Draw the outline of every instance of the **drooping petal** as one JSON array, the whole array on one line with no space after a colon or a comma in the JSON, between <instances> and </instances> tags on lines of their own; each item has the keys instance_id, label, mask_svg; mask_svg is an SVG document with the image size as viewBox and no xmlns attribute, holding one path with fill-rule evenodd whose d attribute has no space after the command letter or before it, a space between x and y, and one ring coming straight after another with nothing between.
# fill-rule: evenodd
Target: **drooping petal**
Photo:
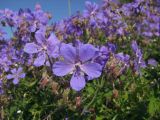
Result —
<instances>
[{"instance_id":1,"label":"drooping petal","mask_svg":"<svg viewBox=\"0 0 160 120\"><path fill-rule=\"evenodd\" d=\"M81 70L87 74L89 76L93 78L96 78L100 76L102 71L102 66L100 64L96 63L86 63L84 64L83 64L80 66Z\"/></svg>"},{"instance_id":2,"label":"drooping petal","mask_svg":"<svg viewBox=\"0 0 160 120\"><path fill-rule=\"evenodd\" d=\"M13 85L14 83L15 85L19 83L19 79L15 78L13 81Z\"/></svg>"},{"instance_id":3,"label":"drooping petal","mask_svg":"<svg viewBox=\"0 0 160 120\"><path fill-rule=\"evenodd\" d=\"M70 79L70 84L71 88L77 91L79 91L84 88L86 83L84 77L85 76L79 75L78 76L75 72L72 76L71 81Z\"/></svg>"},{"instance_id":4,"label":"drooping petal","mask_svg":"<svg viewBox=\"0 0 160 120\"><path fill-rule=\"evenodd\" d=\"M15 75L9 74L5 77L7 77L7 79L11 79L15 77L13 76Z\"/></svg>"},{"instance_id":5,"label":"drooping petal","mask_svg":"<svg viewBox=\"0 0 160 120\"><path fill-rule=\"evenodd\" d=\"M60 53L64 58L65 60L69 62L74 63L76 59L76 51L75 47L74 47L70 44L62 44L60 49Z\"/></svg>"},{"instance_id":6,"label":"drooping petal","mask_svg":"<svg viewBox=\"0 0 160 120\"><path fill-rule=\"evenodd\" d=\"M40 53L36 59L35 58L34 65L37 67L44 65L44 64L46 60L46 54L43 52L44 53Z\"/></svg>"},{"instance_id":7,"label":"drooping petal","mask_svg":"<svg viewBox=\"0 0 160 120\"><path fill-rule=\"evenodd\" d=\"M89 60L93 57L94 57L95 54L97 50L95 47L89 44L84 44L86 45L80 45L79 48L79 56L81 61L84 62Z\"/></svg>"},{"instance_id":8,"label":"drooping petal","mask_svg":"<svg viewBox=\"0 0 160 120\"><path fill-rule=\"evenodd\" d=\"M24 48L24 50L25 52L30 54L37 53L38 53L38 52L40 48L39 46L34 43L27 43Z\"/></svg>"},{"instance_id":9,"label":"drooping petal","mask_svg":"<svg viewBox=\"0 0 160 120\"><path fill-rule=\"evenodd\" d=\"M67 63L62 61L60 61L56 62L53 66L53 71L55 75L60 76L64 76L71 72L73 72L74 68L74 64Z\"/></svg>"}]
</instances>

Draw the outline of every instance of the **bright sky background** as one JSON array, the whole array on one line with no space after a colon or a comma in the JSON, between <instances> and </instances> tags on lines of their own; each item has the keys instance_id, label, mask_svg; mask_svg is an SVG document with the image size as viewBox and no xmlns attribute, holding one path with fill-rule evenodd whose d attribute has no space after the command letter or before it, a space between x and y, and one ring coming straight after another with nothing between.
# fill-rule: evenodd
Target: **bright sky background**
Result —
<instances>
[{"instance_id":1,"label":"bright sky background","mask_svg":"<svg viewBox=\"0 0 160 120\"><path fill-rule=\"evenodd\" d=\"M0 9L3 9L8 8L12 10L19 10L19 8L29 8L33 10L36 3L42 4L41 5L43 10L46 11L50 12L53 16L53 21L58 21L64 18L68 17L69 14L68 9L68 0L0 0ZM74 0L70 0L71 2L71 14L77 13L75 12L78 11L83 11L85 7L85 1L87 1L87 0ZM88 1L95 2L99 4L100 4L102 0L89 0Z\"/></svg>"}]
</instances>

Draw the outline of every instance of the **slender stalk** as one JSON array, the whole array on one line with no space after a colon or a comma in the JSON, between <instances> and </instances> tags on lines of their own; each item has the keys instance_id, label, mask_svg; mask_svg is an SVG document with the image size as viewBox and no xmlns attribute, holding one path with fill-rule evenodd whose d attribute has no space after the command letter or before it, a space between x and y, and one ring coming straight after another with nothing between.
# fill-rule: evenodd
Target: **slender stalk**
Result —
<instances>
[{"instance_id":1,"label":"slender stalk","mask_svg":"<svg viewBox=\"0 0 160 120\"><path fill-rule=\"evenodd\" d=\"M88 105L87 103L87 105L83 110L81 114L82 116L86 111L90 106L91 106L95 99L97 95L100 88L98 87L95 92L95 94L91 101L91 103L90 101Z\"/></svg>"},{"instance_id":2,"label":"slender stalk","mask_svg":"<svg viewBox=\"0 0 160 120\"><path fill-rule=\"evenodd\" d=\"M95 100L100 89L104 86L104 82L105 82L104 76L102 76L102 78L99 84L98 85L98 86L92 99L87 105L87 107L86 105L82 111L81 115L83 115L86 111L93 103Z\"/></svg>"},{"instance_id":3,"label":"slender stalk","mask_svg":"<svg viewBox=\"0 0 160 120\"><path fill-rule=\"evenodd\" d=\"M52 72L52 67L53 63L48 54L46 54L48 58L49 64L50 62L50 68Z\"/></svg>"},{"instance_id":4,"label":"slender stalk","mask_svg":"<svg viewBox=\"0 0 160 120\"><path fill-rule=\"evenodd\" d=\"M71 14L71 0L68 0L68 11L70 17Z\"/></svg>"}]
</instances>

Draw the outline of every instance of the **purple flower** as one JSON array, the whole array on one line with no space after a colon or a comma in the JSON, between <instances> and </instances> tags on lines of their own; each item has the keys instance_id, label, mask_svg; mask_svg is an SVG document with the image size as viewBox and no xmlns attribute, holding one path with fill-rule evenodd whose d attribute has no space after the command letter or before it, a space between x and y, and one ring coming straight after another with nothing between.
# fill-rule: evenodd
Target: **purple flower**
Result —
<instances>
[{"instance_id":1,"label":"purple flower","mask_svg":"<svg viewBox=\"0 0 160 120\"><path fill-rule=\"evenodd\" d=\"M94 57L97 50L95 47L89 44L83 44L79 43L79 45L75 47L74 47L70 44L63 44L60 49L60 53L63 58L63 60L56 62L53 66L53 71L55 75L60 76L64 76L68 74L73 74L71 80L70 79L70 84L73 89L77 91L81 91L80 90L85 87L86 82L84 77L86 74L89 78L90 76L93 80L93 78L97 78L101 75L102 67L101 65L97 63L92 60Z\"/></svg>"},{"instance_id":2,"label":"purple flower","mask_svg":"<svg viewBox=\"0 0 160 120\"><path fill-rule=\"evenodd\" d=\"M13 84L16 84L14 85L18 84L20 79L25 77L25 73L23 73L23 71L22 67L17 68L19 69L12 69L11 72L13 74L9 74L5 77L7 77L7 79L13 79Z\"/></svg>"},{"instance_id":3,"label":"purple flower","mask_svg":"<svg viewBox=\"0 0 160 120\"><path fill-rule=\"evenodd\" d=\"M119 54L115 54L115 57L124 63L125 68L126 66L129 67L129 64L130 56L126 54L126 55L123 53L117 53Z\"/></svg>"},{"instance_id":4,"label":"purple flower","mask_svg":"<svg viewBox=\"0 0 160 120\"><path fill-rule=\"evenodd\" d=\"M117 49L115 44L108 42L107 45L109 51L114 53L116 50Z\"/></svg>"},{"instance_id":5,"label":"purple flower","mask_svg":"<svg viewBox=\"0 0 160 120\"><path fill-rule=\"evenodd\" d=\"M110 52L108 48L109 47L103 46L101 47L100 48L98 52L97 51L95 58L94 58L96 62L102 65L103 66L105 66L106 63L109 58L110 54Z\"/></svg>"},{"instance_id":6,"label":"purple flower","mask_svg":"<svg viewBox=\"0 0 160 120\"><path fill-rule=\"evenodd\" d=\"M0 68L4 69L5 73L6 72L9 70L9 66L13 63L5 56L3 56L0 58ZM0 54L2 55L2 53Z\"/></svg>"},{"instance_id":7,"label":"purple flower","mask_svg":"<svg viewBox=\"0 0 160 120\"><path fill-rule=\"evenodd\" d=\"M99 6L95 3L92 4L91 2L87 1L86 0L85 5L87 10L85 10L83 14L85 16L83 17L88 17L93 16L97 13L98 7Z\"/></svg>"},{"instance_id":8,"label":"purple flower","mask_svg":"<svg viewBox=\"0 0 160 120\"><path fill-rule=\"evenodd\" d=\"M32 54L37 53L38 55L34 62L34 65L38 67L44 65L47 59L47 55L49 55L49 56L54 58L58 57L59 46L60 42L54 34L51 34L47 40L45 37L45 30L40 30L38 31L37 31L35 36L37 41L37 44L33 42L31 43L27 43L24 48L24 51L27 53Z\"/></svg>"},{"instance_id":9,"label":"purple flower","mask_svg":"<svg viewBox=\"0 0 160 120\"><path fill-rule=\"evenodd\" d=\"M158 63L155 59L149 59L148 62L148 64L156 67Z\"/></svg>"},{"instance_id":10,"label":"purple flower","mask_svg":"<svg viewBox=\"0 0 160 120\"><path fill-rule=\"evenodd\" d=\"M47 13L44 12L40 9L36 10L34 13L34 15L37 21L38 19L40 23L44 25L46 25L48 23L49 19Z\"/></svg>"}]
</instances>

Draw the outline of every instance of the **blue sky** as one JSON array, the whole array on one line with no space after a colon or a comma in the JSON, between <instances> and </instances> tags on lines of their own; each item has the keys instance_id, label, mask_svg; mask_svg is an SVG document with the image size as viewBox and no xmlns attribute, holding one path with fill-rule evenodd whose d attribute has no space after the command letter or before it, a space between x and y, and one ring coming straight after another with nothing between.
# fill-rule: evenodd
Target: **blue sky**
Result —
<instances>
[{"instance_id":1,"label":"blue sky","mask_svg":"<svg viewBox=\"0 0 160 120\"><path fill-rule=\"evenodd\" d=\"M33 10L36 3L42 4L41 5L43 10L46 11L50 12L53 16L53 21L58 21L64 18L68 17L69 14L68 9L68 0L0 0L0 9L3 9L8 8L12 10L19 10L19 8L29 8ZM85 7L85 1L88 1L86 0L70 0L71 2L71 13L73 14L77 12L75 11L83 11ZM89 1L98 3L99 4L100 4L102 0L89 0Z\"/></svg>"}]
</instances>

